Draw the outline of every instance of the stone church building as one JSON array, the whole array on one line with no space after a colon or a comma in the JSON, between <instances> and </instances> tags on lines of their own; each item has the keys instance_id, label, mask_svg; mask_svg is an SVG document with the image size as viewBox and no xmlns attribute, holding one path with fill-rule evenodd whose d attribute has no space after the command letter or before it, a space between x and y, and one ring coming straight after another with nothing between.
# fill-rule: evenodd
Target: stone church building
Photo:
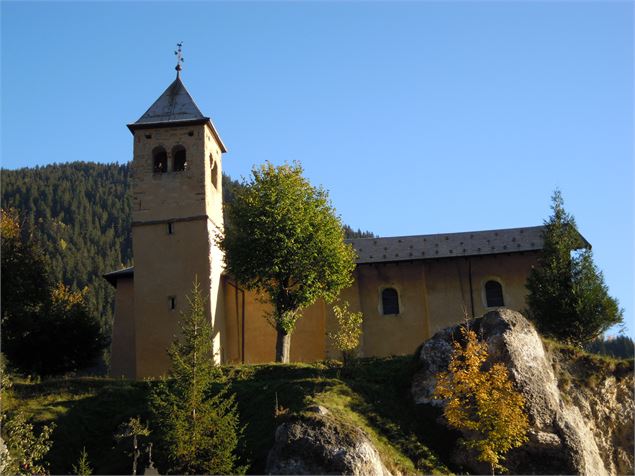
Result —
<instances>
[{"instance_id":1,"label":"stone church building","mask_svg":"<svg viewBox=\"0 0 635 476\"><path fill-rule=\"evenodd\" d=\"M196 275L207 298L206 312L213 327L214 348L220 363L256 363L274 361L276 333L264 317L266 307L254 293L244 289L223 271L223 256L213 238L223 225L222 192L222 154L227 150L211 120L200 111L182 82L177 68L177 78L136 122L127 126L133 134L134 152L131 170L133 202L132 233L134 267L108 273L104 276L116 289L115 312L112 340L111 375L137 379L164 374L169 368L167 349L177 332L180 313L187 310L187 299ZM525 280L542 247L541 226L535 227L413 236L354 239L350 241L358 255L353 285L341 293L341 299L349 301L351 310L364 312L363 332L359 356L383 356L412 353L418 345L438 330L462 320L465 313L476 316L490 309L503 306L522 311L525 305ZM339 352L330 347L326 334L334 327L331 306L319 301L304 311L291 338L291 360L308 361L339 357Z\"/></svg>"}]
</instances>

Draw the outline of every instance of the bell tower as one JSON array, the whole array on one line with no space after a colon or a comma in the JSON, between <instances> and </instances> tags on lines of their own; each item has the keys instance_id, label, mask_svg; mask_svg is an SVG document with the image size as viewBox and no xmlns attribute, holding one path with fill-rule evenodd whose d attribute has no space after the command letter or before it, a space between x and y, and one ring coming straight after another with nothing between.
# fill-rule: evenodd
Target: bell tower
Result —
<instances>
[{"instance_id":1,"label":"bell tower","mask_svg":"<svg viewBox=\"0 0 635 476\"><path fill-rule=\"evenodd\" d=\"M187 297L196 278L206 299L206 313L213 327L215 359L220 362L222 347L221 337L224 333L221 290L222 253L215 243L215 235L223 228L222 197L222 155L226 149L210 118L201 113L180 78L181 62L179 45L176 79L136 122L128 125L134 137L134 155L131 168L133 212L132 219L132 233L134 264L134 345L136 378L161 375L167 372L170 362L166 351L177 333L180 313L188 309Z\"/></svg>"}]
</instances>

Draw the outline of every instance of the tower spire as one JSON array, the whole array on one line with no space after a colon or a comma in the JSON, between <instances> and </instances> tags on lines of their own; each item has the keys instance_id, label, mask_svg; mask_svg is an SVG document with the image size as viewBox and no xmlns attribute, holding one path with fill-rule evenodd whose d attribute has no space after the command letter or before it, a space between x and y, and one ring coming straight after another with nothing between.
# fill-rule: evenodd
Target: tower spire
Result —
<instances>
[{"instance_id":1,"label":"tower spire","mask_svg":"<svg viewBox=\"0 0 635 476\"><path fill-rule=\"evenodd\" d=\"M182 66L181 66L184 61L184 59L182 56L182 46L183 42L179 42L178 44L177 42L177 49L174 53L177 57L177 64L175 68L177 72L177 77L179 77Z\"/></svg>"}]
</instances>

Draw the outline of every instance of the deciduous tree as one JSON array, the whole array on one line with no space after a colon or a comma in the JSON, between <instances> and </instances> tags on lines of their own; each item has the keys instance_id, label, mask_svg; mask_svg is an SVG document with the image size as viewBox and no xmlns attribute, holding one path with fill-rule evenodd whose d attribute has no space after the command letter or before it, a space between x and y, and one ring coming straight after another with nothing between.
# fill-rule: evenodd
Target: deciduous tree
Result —
<instances>
[{"instance_id":1,"label":"deciduous tree","mask_svg":"<svg viewBox=\"0 0 635 476\"><path fill-rule=\"evenodd\" d=\"M277 331L276 350L276 361L289 362L291 335L302 310L320 298L330 301L336 297L341 289L351 284L355 256L352 247L344 242L344 234L340 220L332 206L324 189L313 187L302 175L300 164L276 166L268 163L252 170L252 176L243 189L237 190L234 202L227 207L228 218L224 236L219 243L226 255L227 269L241 284L262 294L272 307L270 321Z\"/></svg>"},{"instance_id":2,"label":"deciduous tree","mask_svg":"<svg viewBox=\"0 0 635 476\"><path fill-rule=\"evenodd\" d=\"M59 374L70 371L75 371L95 365L101 356L103 350L109 343L109 338L103 334L98 320L89 312L86 301L88 289L78 290L72 290L69 286L59 283L51 288L48 303L40 320L40 324L37 335L33 335L32 345L37 346L38 350L39 360L33 362L33 369L37 372L44 375Z\"/></svg>"},{"instance_id":3,"label":"deciduous tree","mask_svg":"<svg viewBox=\"0 0 635 476\"><path fill-rule=\"evenodd\" d=\"M86 302L87 289L79 291L60 283L52 288L46 265L46 261L33 237L22 229L17 212L13 210L2 211L0 226L2 244L1 280L2 286L2 348L12 366L23 372L50 375L83 369L95 364L109 340L103 333L98 320L88 309Z\"/></svg>"},{"instance_id":4,"label":"deciduous tree","mask_svg":"<svg viewBox=\"0 0 635 476\"><path fill-rule=\"evenodd\" d=\"M359 345L362 332L363 316L362 312L351 312L349 308L349 303L345 300L341 305L337 304L333 305L333 311L337 327L334 331L327 334L334 347L342 352L345 365L350 358L352 353Z\"/></svg>"},{"instance_id":5,"label":"deciduous tree","mask_svg":"<svg viewBox=\"0 0 635 476\"><path fill-rule=\"evenodd\" d=\"M48 299L49 283L45 260L42 252L33 239L23 229L17 209L2 209L0 213L0 237L1 249L0 253L1 267L0 265L2 306L1 322L2 326L2 349L12 363L30 351L25 340L36 324L37 316L42 313Z\"/></svg>"},{"instance_id":6,"label":"deciduous tree","mask_svg":"<svg viewBox=\"0 0 635 476\"><path fill-rule=\"evenodd\" d=\"M435 398L445 400L444 415L450 426L463 431L468 435L463 441L466 446L476 451L478 460L489 464L493 474L496 469L503 470L504 455L511 449L520 446L527 440L528 420L524 410L524 397L514 389L506 368L502 363L496 363L486 370L484 366L488 356L487 344L478 340L476 333L465 326L461 326L461 336L464 343L457 341L453 343L454 351L447 371L439 374L434 394Z\"/></svg>"}]
</instances>

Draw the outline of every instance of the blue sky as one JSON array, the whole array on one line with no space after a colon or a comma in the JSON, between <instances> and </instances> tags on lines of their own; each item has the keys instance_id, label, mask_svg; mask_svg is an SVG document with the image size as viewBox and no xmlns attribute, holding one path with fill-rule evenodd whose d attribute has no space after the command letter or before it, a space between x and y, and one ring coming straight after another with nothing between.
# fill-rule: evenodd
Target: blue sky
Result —
<instances>
[{"instance_id":1,"label":"blue sky","mask_svg":"<svg viewBox=\"0 0 635 476\"><path fill-rule=\"evenodd\" d=\"M174 78L174 44L184 41L184 82L203 112L211 116L229 150L224 159L224 170L235 178L247 175L254 164L300 160L313 183L325 186L344 222L383 236L450 232L537 225L549 215L550 196L557 186L562 190L567 210L575 215L580 231L593 245L595 260L625 311L629 335L635 335L633 320L633 182L633 3L629 2L141 2L6 2L2 2L2 167L12 168L78 160L121 163L131 159L132 139L124 124L135 121Z\"/></svg>"}]
</instances>

